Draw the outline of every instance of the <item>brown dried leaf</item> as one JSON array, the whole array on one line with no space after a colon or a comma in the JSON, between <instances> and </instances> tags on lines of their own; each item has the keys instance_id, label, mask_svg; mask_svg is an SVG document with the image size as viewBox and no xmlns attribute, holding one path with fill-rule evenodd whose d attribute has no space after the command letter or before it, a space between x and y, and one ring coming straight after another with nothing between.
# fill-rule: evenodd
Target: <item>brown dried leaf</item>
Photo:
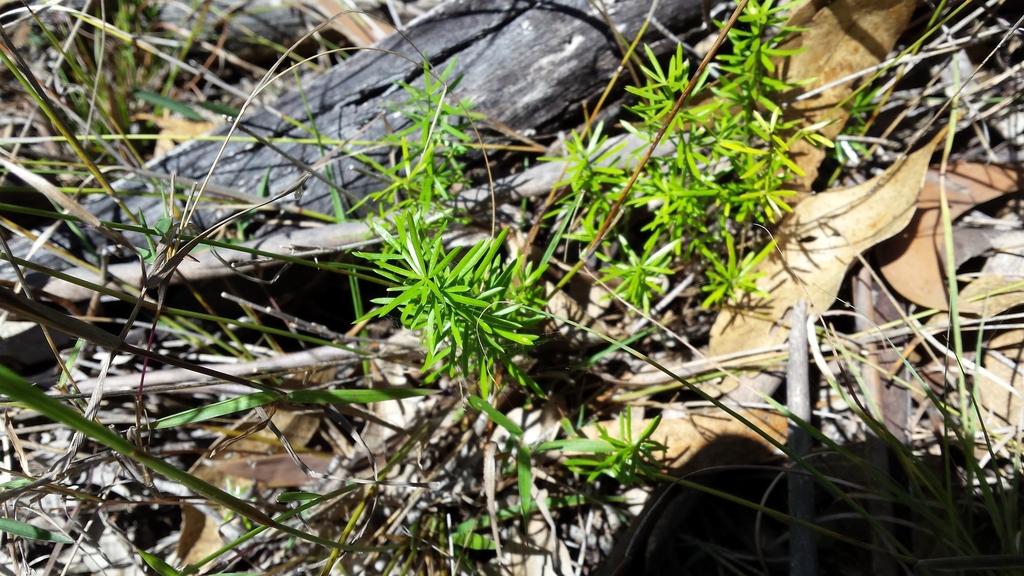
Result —
<instances>
[{"instance_id":1,"label":"brown dried leaf","mask_svg":"<svg viewBox=\"0 0 1024 576\"><path fill-rule=\"evenodd\" d=\"M271 455L241 456L207 462L207 466L226 477L232 478L232 483L236 485L238 479L259 483L263 487L274 488L298 487L315 480L300 469L288 454L275 454ZM300 453L299 457L309 468L318 473L325 474L332 459L329 455L320 454Z\"/></svg>"},{"instance_id":2,"label":"brown dried leaf","mask_svg":"<svg viewBox=\"0 0 1024 576\"><path fill-rule=\"evenodd\" d=\"M179 539L176 549L178 557L182 564L189 565L199 561L223 547L224 542L219 533L219 526L217 522L193 506L187 505L182 505L181 510L182 520Z\"/></svg>"},{"instance_id":3,"label":"brown dried leaf","mask_svg":"<svg viewBox=\"0 0 1024 576\"><path fill-rule=\"evenodd\" d=\"M780 66L783 79L791 83L813 78L812 82L790 95L791 99L878 64L887 56L906 27L917 4L917 0L838 0L822 8L806 23L810 8L797 11L790 23L809 28L781 47L785 49L807 48L802 52L786 59ZM844 127L849 114L841 105L852 93L853 80L831 87L808 99L795 102L789 107L788 118L804 118L809 125L822 121L833 121L821 133L833 140ZM794 184L798 191L808 191L817 176L819 164L826 154L823 150L801 141L790 150L794 160L807 175Z\"/></svg>"},{"instance_id":4,"label":"brown dried leaf","mask_svg":"<svg viewBox=\"0 0 1024 576\"><path fill-rule=\"evenodd\" d=\"M1019 369L1024 359L1024 330L1017 329L1009 331L998 335L988 342L982 364L992 376L982 373L977 379L977 401L981 407L981 412L989 428L995 430L1009 426L1024 426L1024 373Z\"/></svg>"},{"instance_id":5,"label":"brown dried leaf","mask_svg":"<svg viewBox=\"0 0 1024 576\"><path fill-rule=\"evenodd\" d=\"M893 166L883 174L857 186L818 194L800 203L781 225L777 235L777 249L757 267L756 271L764 274L756 281L759 288L771 295L769 299L751 294L737 305L721 312L712 328L708 354L713 357L783 344L788 336L788 327L782 325L796 301L803 299L809 302L811 311L825 311L831 306L846 273L859 254L902 230L910 221L931 155L940 138L941 134L928 145ZM724 391L737 386L734 380Z\"/></svg>"},{"instance_id":6,"label":"brown dried leaf","mask_svg":"<svg viewBox=\"0 0 1024 576\"><path fill-rule=\"evenodd\" d=\"M155 154L159 156L166 154L178 144L188 140L192 137L199 136L211 131L218 126L212 122L198 122L168 115L164 116L159 116L147 113L141 113L133 116L133 120L144 120L152 122L160 129L161 138L156 141Z\"/></svg>"},{"instance_id":7,"label":"brown dried leaf","mask_svg":"<svg viewBox=\"0 0 1024 576\"><path fill-rule=\"evenodd\" d=\"M1013 307L1024 305L1024 283L1019 279L1014 279L992 275L978 278L959 291L959 309L961 313L970 314L990 318L998 315Z\"/></svg>"},{"instance_id":8,"label":"brown dried leaf","mask_svg":"<svg viewBox=\"0 0 1024 576\"><path fill-rule=\"evenodd\" d=\"M907 228L900 234L879 245L876 250L882 274L890 285L903 297L923 307L948 310L945 273L945 254L939 204L939 173L932 169L927 175L918 203L917 211ZM1005 194L1018 191L1024 175L1024 168L964 163L952 165L947 171L945 186L951 218L955 219L976 206Z\"/></svg>"},{"instance_id":9,"label":"brown dried leaf","mask_svg":"<svg viewBox=\"0 0 1024 576\"><path fill-rule=\"evenodd\" d=\"M272 432L264 429L236 442L224 453L215 458L200 459L189 471L196 477L222 488L247 488L255 482L270 488L280 488L300 486L314 479L306 475L283 449ZM183 509L181 530L182 536L177 548L177 555L187 563L194 562L207 556L221 547L223 542L219 534L217 522L195 509L190 512ZM306 445L319 427L320 417L315 412L279 410L271 418L296 449ZM331 457L318 454L299 453L303 462L316 472L325 473ZM248 453L244 456L228 456L233 451ZM265 454L270 447L281 453Z\"/></svg>"},{"instance_id":10,"label":"brown dried leaf","mask_svg":"<svg viewBox=\"0 0 1024 576\"><path fill-rule=\"evenodd\" d=\"M362 47L369 46L393 32L394 28L382 21L361 13L345 10L345 4L334 0L318 0L314 3L323 13L329 16L335 16L331 23L331 27L343 34L353 45Z\"/></svg>"}]
</instances>

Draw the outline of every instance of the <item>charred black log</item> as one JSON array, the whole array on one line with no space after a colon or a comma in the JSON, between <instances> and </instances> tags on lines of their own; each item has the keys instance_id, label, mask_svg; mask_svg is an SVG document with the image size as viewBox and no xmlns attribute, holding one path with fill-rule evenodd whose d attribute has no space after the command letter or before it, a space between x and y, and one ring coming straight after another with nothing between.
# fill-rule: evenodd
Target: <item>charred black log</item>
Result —
<instances>
[{"instance_id":1,"label":"charred black log","mask_svg":"<svg viewBox=\"0 0 1024 576\"><path fill-rule=\"evenodd\" d=\"M386 108L406 98L395 82L422 83L424 57L439 71L455 60L455 74L463 77L455 96L473 102L474 109L527 136L551 135L582 123L584 106L592 106L616 71L622 54L616 33L629 40L637 34L651 9L650 0L620 0L603 4L577 0L449 0L412 23L404 36L395 34L381 41L377 50L361 51L321 76L305 78L302 87L261 108L252 107L241 119L248 130L268 138L310 139L310 124L327 139L374 141L405 121L400 114ZM335 152L337 159L322 161L333 153L316 145L282 144L280 148L306 165L315 165L336 184L333 190L321 180L311 179L306 194L291 207L331 214L332 194L340 196L346 206L385 186L359 162ZM272 191L283 189L304 171L281 153L249 139L229 142L213 173L211 184L251 194L269 171ZM645 41L661 53L674 49L675 41L665 38L660 29L683 35L702 27L701 0L661 0L653 14L659 25L650 27ZM204 180L222 144L218 141L192 141L149 163L147 170L184 179ZM150 223L165 215L152 180L138 179L119 181L115 187L125 192L151 192L147 195L123 195L122 200L133 213L143 212ZM97 197L86 206L102 220L124 221L128 218L109 197ZM208 225L221 215L211 208L197 214L197 223ZM33 259L58 270L67 266L41 253ZM28 245L16 242L15 254L25 255ZM57 242L74 250L74 240L56 238Z\"/></svg>"}]
</instances>

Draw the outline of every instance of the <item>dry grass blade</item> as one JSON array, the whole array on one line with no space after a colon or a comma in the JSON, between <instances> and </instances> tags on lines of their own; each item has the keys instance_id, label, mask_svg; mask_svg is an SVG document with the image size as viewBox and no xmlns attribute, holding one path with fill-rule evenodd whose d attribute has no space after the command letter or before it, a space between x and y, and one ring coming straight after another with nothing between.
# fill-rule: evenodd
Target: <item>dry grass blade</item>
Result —
<instances>
[{"instance_id":1,"label":"dry grass blade","mask_svg":"<svg viewBox=\"0 0 1024 576\"><path fill-rule=\"evenodd\" d=\"M116 352L125 352L182 368L217 379L244 385L263 390L268 390L266 386L238 376L225 373L125 343L122 339L88 323L60 313L18 294L6 287L0 285L0 307L23 319L57 330Z\"/></svg>"},{"instance_id":2,"label":"dry grass blade","mask_svg":"<svg viewBox=\"0 0 1024 576\"><path fill-rule=\"evenodd\" d=\"M183 245L179 246L165 246L162 253L162 257L155 262L147 280L146 287L152 289L164 285L189 253L201 243L222 228L243 215L244 211L224 218L203 232L195 236ZM252 207L251 209L258 209L271 204L289 195L299 193L310 175L306 173L284 191L271 198Z\"/></svg>"},{"instance_id":3,"label":"dry grass blade","mask_svg":"<svg viewBox=\"0 0 1024 576\"><path fill-rule=\"evenodd\" d=\"M119 232L110 228L104 224L95 216L42 177L12 162L0 157L0 165L42 194L48 199L84 223L90 226L120 246L134 253L136 248Z\"/></svg>"},{"instance_id":4,"label":"dry grass blade","mask_svg":"<svg viewBox=\"0 0 1024 576\"><path fill-rule=\"evenodd\" d=\"M377 549L369 547L344 545L283 524L238 498L192 475L185 472L137 447L101 424L85 418L79 413L49 397L5 368L0 367L0 390L14 400L24 403L55 421L66 425L101 443L116 452L133 460L226 508L262 525L276 529L290 535L334 550L371 551Z\"/></svg>"}]
</instances>

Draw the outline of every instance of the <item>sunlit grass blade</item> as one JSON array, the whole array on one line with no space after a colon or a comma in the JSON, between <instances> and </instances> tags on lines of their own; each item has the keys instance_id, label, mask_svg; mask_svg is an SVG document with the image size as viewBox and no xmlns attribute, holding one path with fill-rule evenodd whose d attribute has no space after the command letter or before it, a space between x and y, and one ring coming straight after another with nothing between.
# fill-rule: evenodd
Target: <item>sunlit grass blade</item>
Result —
<instances>
[{"instance_id":1,"label":"sunlit grass blade","mask_svg":"<svg viewBox=\"0 0 1024 576\"><path fill-rule=\"evenodd\" d=\"M155 429L165 429L183 425L192 424L262 406L281 398L281 394L270 392L259 392L184 411L177 414L160 419L151 427Z\"/></svg>"},{"instance_id":2,"label":"sunlit grass blade","mask_svg":"<svg viewBox=\"0 0 1024 576\"><path fill-rule=\"evenodd\" d=\"M487 550L496 550L495 542L489 538L477 533L456 533L452 535L453 543L461 548L480 551Z\"/></svg>"},{"instance_id":3,"label":"sunlit grass blade","mask_svg":"<svg viewBox=\"0 0 1024 576\"><path fill-rule=\"evenodd\" d=\"M284 492L278 496L277 501L281 503L298 501L301 502L305 502L319 498L321 498L320 494L309 492Z\"/></svg>"},{"instance_id":4,"label":"sunlit grass blade","mask_svg":"<svg viewBox=\"0 0 1024 576\"><path fill-rule=\"evenodd\" d=\"M0 392L12 400L23 404L56 422L67 425L102 445L147 467L190 490L206 497L224 507L260 524L273 525L273 521L261 511L205 481L199 479L125 440L111 429L99 423L84 417L78 412L45 395L42 391L5 367L0 365Z\"/></svg>"},{"instance_id":5,"label":"sunlit grass blade","mask_svg":"<svg viewBox=\"0 0 1024 576\"><path fill-rule=\"evenodd\" d=\"M161 576L181 576L180 572L176 570L166 562L160 558L141 549L136 549L137 553L140 555L147 565Z\"/></svg>"},{"instance_id":6,"label":"sunlit grass blade","mask_svg":"<svg viewBox=\"0 0 1024 576\"><path fill-rule=\"evenodd\" d=\"M530 447L524 444L519 446L517 453L517 476L520 499L524 521L528 519L529 511L532 504L532 463Z\"/></svg>"},{"instance_id":7,"label":"sunlit grass blade","mask_svg":"<svg viewBox=\"0 0 1024 576\"><path fill-rule=\"evenodd\" d=\"M589 497L582 495L566 495L544 499L544 504L548 510L552 510L582 506L589 501ZM469 534L478 529L490 526L490 517L486 514L478 518L474 518L464 521L457 526L453 532L453 536L460 534ZM521 514L521 506L502 508L496 512L498 521L505 521ZM538 501L532 501L529 513L539 510Z\"/></svg>"},{"instance_id":8,"label":"sunlit grass blade","mask_svg":"<svg viewBox=\"0 0 1024 576\"><path fill-rule=\"evenodd\" d=\"M56 422L75 430L118 453L131 459L225 508L261 524L274 525L274 520L251 505L147 452L136 446L102 424L86 418L80 413L49 396L5 367L0 365L0 391L14 401L21 403Z\"/></svg>"},{"instance_id":9,"label":"sunlit grass blade","mask_svg":"<svg viewBox=\"0 0 1024 576\"><path fill-rule=\"evenodd\" d=\"M332 390L304 390L291 392L285 396L287 401L299 404L367 403L382 402L384 401L426 396L436 394L437 390L404 388L394 389L354 389Z\"/></svg>"},{"instance_id":10,"label":"sunlit grass blade","mask_svg":"<svg viewBox=\"0 0 1024 576\"><path fill-rule=\"evenodd\" d=\"M504 428L517 438L523 434L523 430L510 419L480 397L476 396L469 396L468 401L469 405L475 409L484 413L494 422Z\"/></svg>"},{"instance_id":11,"label":"sunlit grass blade","mask_svg":"<svg viewBox=\"0 0 1024 576\"><path fill-rule=\"evenodd\" d=\"M203 121L202 116L195 111L189 106L173 99L156 93L144 90L136 90L135 96L144 101L154 105L159 106L178 113L187 119L195 122L199 122Z\"/></svg>"},{"instance_id":12,"label":"sunlit grass blade","mask_svg":"<svg viewBox=\"0 0 1024 576\"><path fill-rule=\"evenodd\" d=\"M182 575L185 576L197 572L205 565L228 553L238 549L244 544L250 541L268 529L268 526L258 526L224 545L207 556L182 570ZM275 518L278 523L301 514L313 507L325 501L358 490L361 485L351 484L330 493L321 495L314 495L295 508Z\"/></svg>"},{"instance_id":13,"label":"sunlit grass blade","mask_svg":"<svg viewBox=\"0 0 1024 576\"><path fill-rule=\"evenodd\" d=\"M56 399L50 397L6 368L0 365L0 391L14 401L21 403L54 421L80 432L89 438L208 499L213 503L238 514L250 520L300 539L333 549L353 551L379 551L376 547L346 545L279 523L250 504L184 471L138 447L98 422L88 419Z\"/></svg>"},{"instance_id":14,"label":"sunlit grass blade","mask_svg":"<svg viewBox=\"0 0 1024 576\"><path fill-rule=\"evenodd\" d=\"M560 451L588 453L605 453L614 452L618 449L606 440L600 439L575 438L571 439L556 440L545 442L536 448L538 452L549 451L553 450Z\"/></svg>"},{"instance_id":15,"label":"sunlit grass blade","mask_svg":"<svg viewBox=\"0 0 1024 576\"><path fill-rule=\"evenodd\" d=\"M36 540L50 542L70 543L74 542L71 538L59 533L47 530L19 521L7 518L0 518L0 531L21 537Z\"/></svg>"}]
</instances>

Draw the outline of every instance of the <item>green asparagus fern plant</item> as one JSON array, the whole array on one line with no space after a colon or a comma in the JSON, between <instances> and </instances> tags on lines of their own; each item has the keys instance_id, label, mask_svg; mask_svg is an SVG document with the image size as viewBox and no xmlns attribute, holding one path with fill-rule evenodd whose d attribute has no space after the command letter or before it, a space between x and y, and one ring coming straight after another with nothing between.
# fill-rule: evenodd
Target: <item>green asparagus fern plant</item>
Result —
<instances>
[{"instance_id":1,"label":"green asparagus fern plant","mask_svg":"<svg viewBox=\"0 0 1024 576\"><path fill-rule=\"evenodd\" d=\"M597 251L602 279L622 299L646 313L676 271L704 265L704 306L721 305L746 293L757 292L755 266L769 254L772 246L759 237L757 225L771 224L789 210L786 182L803 172L789 157L789 149L798 140L829 146L816 127L784 119L778 96L796 86L776 79L773 60L793 53L778 47L797 29L784 25L782 14L792 6L752 0L740 20L745 24L728 30L732 53L722 54L697 85L690 104L669 121L669 110L690 79L690 66L680 46L665 67L648 47L644 86L627 88L636 101L627 107L636 119L621 124L640 143L610 145L602 125L565 139L566 157L547 160L567 162L564 192L548 215L548 248L537 264L528 266L525 258L503 258L502 246L508 235L507 230L465 252L445 250L440 238L453 216L442 208L455 189L467 184L462 159L471 147L469 108L450 103L452 64L437 78L425 72L423 88L403 85L410 98L399 108L411 125L388 138L396 159L389 168L367 160L391 185L373 198L381 208L382 221L392 221L395 234L382 222L375 227L385 244L381 253L360 255L378 265L381 275L395 284L391 294L376 301L381 307L367 316L398 313L404 326L424 330L430 373L469 376L480 383L481 396L488 399L495 376L502 372L538 391L508 350L527 350L538 341L530 329L540 317L530 310L541 307L542 274L559 247L569 259L574 248L594 241L605 219L616 216L618 224L603 239ZM651 158L618 215L610 214L630 175L617 160L637 160L666 121L671 123L665 140L672 153Z\"/></svg>"}]
</instances>

